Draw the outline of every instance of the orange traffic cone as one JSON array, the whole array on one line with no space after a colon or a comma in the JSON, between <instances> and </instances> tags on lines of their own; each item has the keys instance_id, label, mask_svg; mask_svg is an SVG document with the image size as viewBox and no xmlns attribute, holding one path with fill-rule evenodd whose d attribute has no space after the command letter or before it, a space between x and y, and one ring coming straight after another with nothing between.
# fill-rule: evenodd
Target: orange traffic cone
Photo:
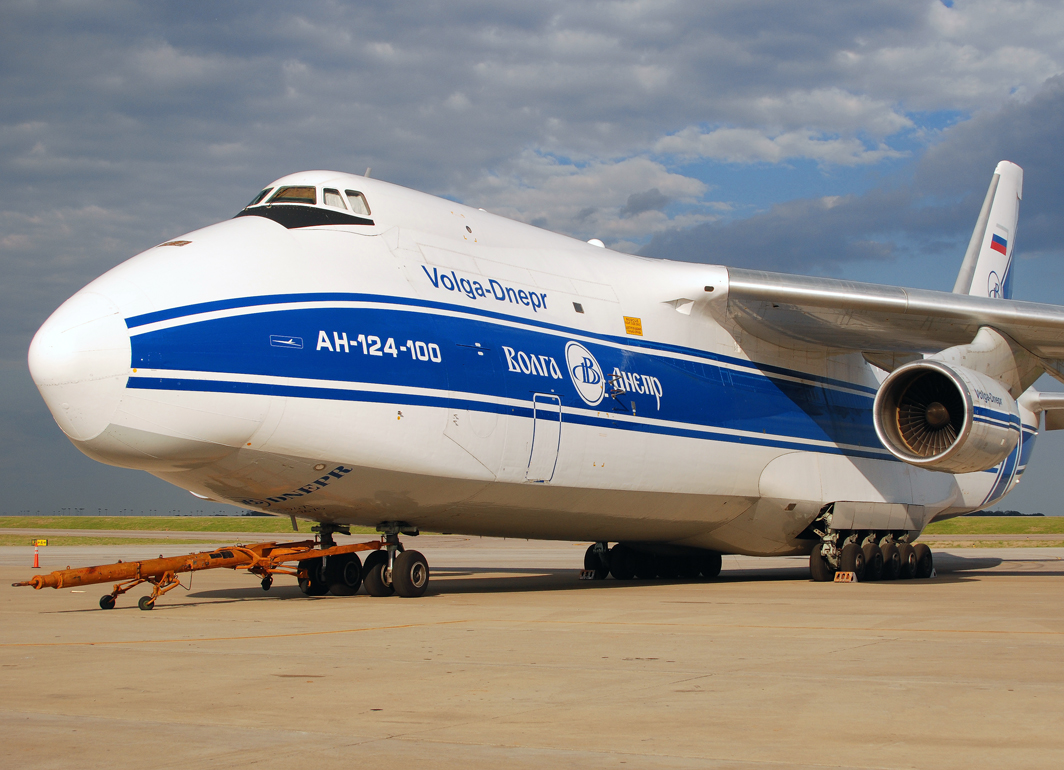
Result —
<instances>
[{"instance_id":1,"label":"orange traffic cone","mask_svg":"<svg viewBox=\"0 0 1064 770\"><path fill-rule=\"evenodd\" d=\"M36 545L34 545L34 554L33 569L40 569L39 562L39 547Z\"/></svg>"}]
</instances>

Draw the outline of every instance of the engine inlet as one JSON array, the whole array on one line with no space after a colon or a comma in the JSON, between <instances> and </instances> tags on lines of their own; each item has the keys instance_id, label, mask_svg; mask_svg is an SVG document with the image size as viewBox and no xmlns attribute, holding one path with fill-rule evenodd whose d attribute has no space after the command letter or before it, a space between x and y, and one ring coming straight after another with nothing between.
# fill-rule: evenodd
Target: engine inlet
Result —
<instances>
[{"instance_id":1,"label":"engine inlet","mask_svg":"<svg viewBox=\"0 0 1064 770\"><path fill-rule=\"evenodd\" d=\"M911 452L920 457L931 457L941 454L954 444L964 426L965 416L965 403L955 384L947 377L936 371L924 371L915 375L901 392L896 413L898 435Z\"/></svg>"}]
</instances>

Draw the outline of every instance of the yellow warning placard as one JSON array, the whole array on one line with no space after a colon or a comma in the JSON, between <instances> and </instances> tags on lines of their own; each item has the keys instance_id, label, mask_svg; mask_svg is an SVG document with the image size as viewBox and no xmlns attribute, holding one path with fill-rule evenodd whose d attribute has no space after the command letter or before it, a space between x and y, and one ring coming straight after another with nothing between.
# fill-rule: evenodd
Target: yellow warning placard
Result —
<instances>
[{"instance_id":1,"label":"yellow warning placard","mask_svg":"<svg viewBox=\"0 0 1064 770\"><path fill-rule=\"evenodd\" d=\"M38 546L47 546L48 544L47 539L34 539L31 545Z\"/></svg>"},{"instance_id":2,"label":"yellow warning placard","mask_svg":"<svg viewBox=\"0 0 1064 770\"><path fill-rule=\"evenodd\" d=\"M835 573L834 582L837 583L857 583L858 579L856 573L851 571L840 571Z\"/></svg>"},{"instance_id":3,"label":"yellow warning placard","mask_svg":"<svg viewBox=\"0 0 1064 770\"><path fill-rule=\"evenodd\" d=\"M626 332L628 335L643 336L641 318L624 316L624 321Z\"/></svg>"}]
</instances>

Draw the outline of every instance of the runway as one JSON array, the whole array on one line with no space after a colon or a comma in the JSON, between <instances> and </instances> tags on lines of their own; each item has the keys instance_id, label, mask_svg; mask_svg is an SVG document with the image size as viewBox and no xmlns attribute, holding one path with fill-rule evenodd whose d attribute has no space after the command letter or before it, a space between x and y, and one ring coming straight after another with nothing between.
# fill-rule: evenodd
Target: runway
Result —
<instances>
[{"instance_id":1,"label":"runway","mask_svg":"<svg viewBox=\"0 0 1064 770\"><path fill-rule=\"evenodd\" d=\"M823 768L1044 768L1064 766L1064 548L959 549L936 554L937 579L845 585L811 583L803 559L726 558L720 580L700 583L577 581L583 545L426 535L406 542L426 554L434 572L429 594L421 599L303 597L289 580L264 593L253 578L228 571L196 573L190 591L171 591L151 613L137 610L135 591L109 613L96 608L103 586L73 591L8 587L30 576L31 548L0 548L0 669L3 673L0 727L6 767L211 768L395 763L426 768ZM45 569L184 553L190 546L42 548Z\"/></svg>"}]
</instances>

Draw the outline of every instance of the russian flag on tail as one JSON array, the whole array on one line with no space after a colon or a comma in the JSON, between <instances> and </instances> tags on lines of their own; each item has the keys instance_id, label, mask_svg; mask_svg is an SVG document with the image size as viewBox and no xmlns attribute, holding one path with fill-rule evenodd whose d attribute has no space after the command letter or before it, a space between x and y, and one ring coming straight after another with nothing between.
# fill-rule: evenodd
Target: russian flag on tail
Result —
<instances>
[{"instance_id":1,"label":"russian flag on tail","mask_svg":"<svg viewBox=\"0 0 1064 770\"><path fill-rule=\"evenodd\" d=\"M997 234L993 234L990 248L1005 255L1007 252L1007 239Z\"/></svg>"}]
</instances>

